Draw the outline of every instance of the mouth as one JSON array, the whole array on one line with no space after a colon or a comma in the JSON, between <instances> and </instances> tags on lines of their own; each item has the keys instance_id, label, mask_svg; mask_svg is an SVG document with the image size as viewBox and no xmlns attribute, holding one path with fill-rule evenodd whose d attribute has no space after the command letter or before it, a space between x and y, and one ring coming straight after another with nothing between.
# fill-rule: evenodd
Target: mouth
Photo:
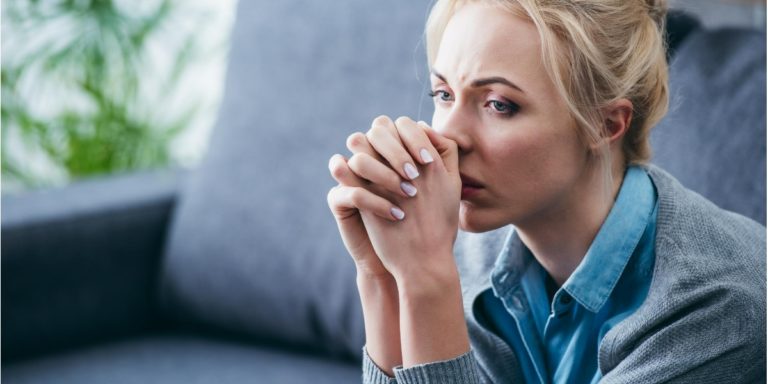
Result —
<instances>
[{"instance_id":1,"label":"mouth","mask_svg":"<svg viewBox=\"0 0 768 384\"><path fill-rule=\"evenodd\" d=\"M470 177L460 173L461 182L462 180L461 199L464 200L469 199L475 196L481 192L484 188L483 184L476 180Z\"/></svg>"}]
</instances>

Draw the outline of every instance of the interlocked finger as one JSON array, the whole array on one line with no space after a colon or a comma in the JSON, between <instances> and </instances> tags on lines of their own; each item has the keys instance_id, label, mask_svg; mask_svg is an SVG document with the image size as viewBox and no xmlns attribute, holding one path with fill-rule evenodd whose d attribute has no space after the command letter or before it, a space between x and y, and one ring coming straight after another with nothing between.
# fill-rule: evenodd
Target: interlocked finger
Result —
<instances>
[{"instance_id":1,"label":"interlocked finger","mask_svg":"<svg viewBox=\"0 0 768 384\"><path fill-rule=\"evenodd\" d=\"M365 134L361 132L356 132L348 136L346 143L347 148L354 154L361 153L365 153L369 155L375 159L385 164L386 164L386 160L372 147L367 138Z\"/></svg>"},{"instance_id":2,"label":"interlocked finger","mask_svg":"<svg viewBox=\"0 0 768 384\"><path fill-rule=\"evenodd\" d=\"M398 221L403 219L405 215L401 209L385 199L362 187L356 187L340 185L330 190L328 197L328 202L333 212L343 212L352 209L356 209L362 212L370 212L375 215L390 221Z\"/></svg>"},{"instance_id":3,"label":"interlocked finger","mask_svg":"<svg viewBox=\"0 0 768 384\"><path fill-rule=\"evenodd\" d=\"M401 141L394 123L387 116L381 116L374 120L371 129L367 132L366 136L371 146L387 161L388 165L398 173L404 180L415 180L419 175L418 169L415 166L416 163L406 149Z\"/></svg>"},{"instance_id":4,"label":"interlocked finger","mask_svg":"<svg viewBox=\"0 0 768 384\"><path fill-rule=\"evenodd\" d=\"M418 160L423 166L431 163L436 159L440 159L439 154L430 141L423 127L409 118L405 117L399 117L395 122L398 135L412 157Z\"/></svg>"},{"instance_id":5,"label":"interlocked finger","mask_svg":"<svg viewBox=\"0 0 768 384\"><path fill-rule=\"evenodd\" d=\"M416 195L417 191L416 187L410 182L402 180L398 174L393 170L367 153L357 153L351 157L347 164L353 173L358 177L366 180L390 192L403 197L412 197Z\"/></svg>"},{"instance_id":6,"label":"interlocked finger","mask_svg":"<svg viewBox=\"0 0 768 384\"><path fill-rule=\"evenodd\" d=\"M359 177L351 170L345 157L339 154L334 154L329 161L329 169L333 178L341 185L358 187L366 185L366 181Z\"/></svg>"}]
</instances>

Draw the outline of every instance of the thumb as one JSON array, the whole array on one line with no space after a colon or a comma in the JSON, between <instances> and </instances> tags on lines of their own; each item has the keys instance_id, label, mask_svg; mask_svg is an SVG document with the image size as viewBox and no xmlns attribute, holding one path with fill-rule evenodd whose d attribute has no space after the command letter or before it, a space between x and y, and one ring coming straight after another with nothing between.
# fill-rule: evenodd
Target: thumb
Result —
<instances>
[{"instance_id":1,"label":"thumb","mask_svg":"<svg viewBox=\"0 0 768 384\"><path fill-rule=\"evenodd\" d=\"M438 132L434 130L424 121L419 121L418 123L424 130L430 141L440 155L446 170L450 173L459 173L458 164L458 148L456 142L447 138Z\"/></svg>"}]
</instances>

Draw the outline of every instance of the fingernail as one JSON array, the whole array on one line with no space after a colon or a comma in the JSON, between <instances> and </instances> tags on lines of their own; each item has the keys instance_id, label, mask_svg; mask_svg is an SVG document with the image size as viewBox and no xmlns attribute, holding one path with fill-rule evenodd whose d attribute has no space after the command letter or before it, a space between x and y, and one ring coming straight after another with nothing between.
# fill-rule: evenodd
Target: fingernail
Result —
<instances>
[{"instance_id":1,"label":"fingernail","mask_svg":"<svg viewBox=\"0 0 768 384\"><path fill-rule=\"evenodd\" d=\"M396 219L401 220L404 218L405 214L402 210L396 207L394 207L390 209L391 214L396 218Z\"/></svg>"},{"instance_id":2,"label":"fingernail","mask_svg":"<svg viewBox=\"0 0 768 384\"><path fill-rule=\"evenodd\" d=\"M403 181L400 185L401 189L408 195L412 197L416 195L417 194L417 190L415 186L409 182Z\"/></svg>"},{"instance_id":3,"label":"fingernail","mask_svg":"<svg viewBox=\"0 0 768 384\"><path fill-rule=\"evenodd\" d=\"M419 173L415 167L410 163L406 163L404 166L404 170L409 179L413 180L419 176Z\"/></svg>"},{"instance_id":4,"label":"fingernail","mask_svg":"<svg viewBox=\"0 0 768 384\"><path fill-rule=\"evenodd\" d=\"M430 163L434 161L434 160L430 153L426 149L422 148L419 152L423 162L428 163Z\"/></svg>"}]
</instances>

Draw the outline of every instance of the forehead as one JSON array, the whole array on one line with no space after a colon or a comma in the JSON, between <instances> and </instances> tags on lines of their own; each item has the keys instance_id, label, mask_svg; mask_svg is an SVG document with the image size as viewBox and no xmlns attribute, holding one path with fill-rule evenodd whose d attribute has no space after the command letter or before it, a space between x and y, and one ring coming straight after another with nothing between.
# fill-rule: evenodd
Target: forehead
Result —
<instances>
[{"instance_id":1,"label":"forehead","mask_svg":"<svg viewBox=\"0 0 768 384\"><path fill-rule=\"evenodd\" d=\"M540 36L532 22L496 6L474 2L462 6L450 20L443 34L435 61L433 65L436 71L446 76L450 81L464 83L478 77L491 76L504 76L524 87L533 85L525 79L534 79L538 76L546 76L541 60Z\"/></svg>"}]
</instances>

